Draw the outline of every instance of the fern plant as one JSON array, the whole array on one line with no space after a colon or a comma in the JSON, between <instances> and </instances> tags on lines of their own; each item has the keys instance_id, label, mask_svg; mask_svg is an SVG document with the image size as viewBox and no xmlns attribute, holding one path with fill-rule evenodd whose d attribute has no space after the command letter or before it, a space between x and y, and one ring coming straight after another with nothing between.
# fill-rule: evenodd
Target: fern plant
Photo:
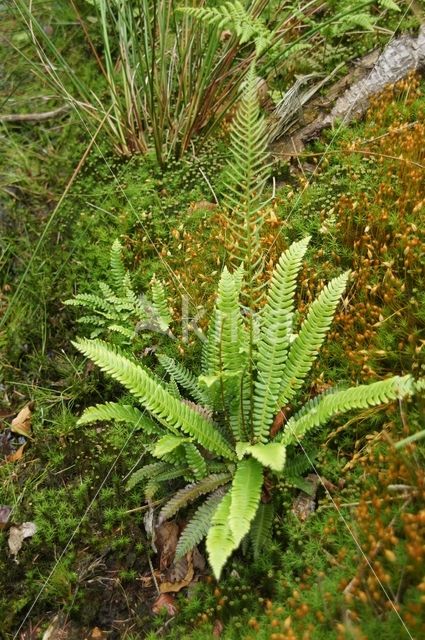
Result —
<instances>
[{"instance_id":1,"label":"fern plant","mask_svg":"<svg viewBox=\"0 0 425 640\"><path fill-rule=\"evenodd\" d=\"M169 356L159 354L159 361L169 378L166 383L133 357L99 339L81 339L74 342L75 347L128 390L134 398L134 406L111 402L88 408L79 420L80 424L113 420L124 422L132 429L140 428L145 435L143 444L150 456L147 464L136 471L130 479L129 489L143 481L148 502L161 491L164 502L157 519L161 523L189 507L193 512L177 546L176 557L181 557L205 538L209 561L218 579L228 558L248 535L255 555L270 538L274 504L273 484L285 479L297 486L302 486L302 475L306 470L298 446L307 435L341 413L380 404L412 395L417 387L411 375L399 376L352 388L335 388L303 404L302 389L325 338L350 275L348 271L330 281L312 304L300 325L296 322L295 297L297 279L311 238L306 238L294 243L281 255L269 283L261 310L257 311L256 286L252 281L259 267L252 249L257 239L252 221L261 220L261 210L268 172L266 145L267 134L262 126L255 94L255 71L252 67L232 136L230 168L227 173L227 212L234 231L239 234L242 254L235 253L233 270L224 269L219 280L217 298L202 351L200 371L193 372ZM276 415L284 406L288 418L280 432L273 428ZM179 483L176 490L169 492L169 481Z\"/></svg>"},{"instance_id":2,"label":"fern plant","mask_svg":"<svg viewBox=\"0 0 425 640\"><path fill-rule=\"evenodd\" d=\"M348 272L331 280L312 304L300 327L294 325L296 280L309 242L307 238L293 244L282 254L269 285L264 307L256 319L253 366L249 366L249 322L239 299L244 276L241 268L231 273L225 268L219 281L217 301L202 355L202 370L199 376L190 372L180 363L166 356L160 356L160 361L176 385L171 388L143 366L104 341L81 339L74 343L78 349L128 390L140 407L109 403L88 408L79 420L81 424L104 420L119 420L146 432L146 448L158 461L136 471L129 486L148 478L146 492L149 500L170 480L183 477L187 483L167 499L159 514L159 522L166 520L191 504L198 504L179 541L176 557L182 556L205 537L209 559L217 579L230 555L249 533L256 555L268 538L273 515L273 502L263 502L263 486L283 477L286 464L293 474L298 462L290 460L297 445L307 434L341 413L384 403L414 394L415 384L410 375L394 377L367 385L325 393L298 407L301 389L323 342L348 279ZM280 407L290 405L295 407L283 430L273 437L270 433L274 418Z\"/></svg>"},{"instance_id":3,"label":"fern plant","mask_svg":"<svg viewBox=\"0 0 425 640\"><path fill-rule=\"evenodd\" d=\"M164 333L170 333L171 317L163 285L155 279L151 282L151 299L135 294L131 273L125 269L123 261L123 248L118 239L112 245L110 255L110 284L98 282L99 293L83 293L75 295L74 298L65 301L66 305L84 308L86 312L78 319L79 323L86 325L90 328L90 338L101 336L107 338L116 337L115 342L122 344L131 344L143 331L152 331Z\"/></svg>"}]
</instances>

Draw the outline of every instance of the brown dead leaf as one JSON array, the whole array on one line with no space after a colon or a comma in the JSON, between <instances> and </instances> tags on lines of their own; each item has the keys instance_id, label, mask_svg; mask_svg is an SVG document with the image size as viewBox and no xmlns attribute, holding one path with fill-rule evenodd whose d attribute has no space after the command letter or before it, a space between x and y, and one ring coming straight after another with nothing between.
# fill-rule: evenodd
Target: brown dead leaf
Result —
<instances>
[{"instance_id":1,"label":"brown dead leaf","mask_svg":"<svg viewBox=\"0 0 425 640\"><path fill-rule=\"evenodd\" d=\"M34 407L34 403L31 402L24 407L12 421L10 428L12 432L16 433L25 437L31 437L31 424L32 414Z\"/></svg>"},{"instance_id":2,"label":"brown dead leaf","mask_svg":"<svg viewBox=\"0 0 425 640\"><path fill-rule=\"evenodd\" d=\"M194 571L192 557L192 553L188 553L185 557L181 559L170 568L166 576L169 579L164 581L160 584L160 592L162 593L177 592L186 587L192 582L194 575Z\"/></svg>"},{"instance_id":3,"label":"brown dead leaf","mask_svg":"<svg viewBox=\"0 0 425 640\"><path fill-rule=\"evenodd\" d=\"M285 424L287 420L288 408L282 408L277 414L274 419L273 423L270 430L270 438L274 438L277 434L282 428Z\"/></svg>"},{"instance_id":4,"label":"brown dead leaf","mask_svg":"<svg viewBox=\"0 0 425 640\"><path fill-rule=\"evenodd\" d=\"M7 523L8 523L9 518L12 511L12 508L8 506L0 506L0 530L4 529L5 528Z\"/></svg>"},{"instance_id":5,"label":"brown dead leaf","mask_svg":"<svg viewBox=\"0 0 425 640\"><path fill-rule=\"evenodd\" d=\"M14 462L18 461L22 458L24 450L25 446L26 448L26 443L25 443L19 447L15 452L6 456L6 462Z\"/></svg>"},{"instance_id":6,"label":"brown dead leaf","mask_svg":"<svg viewBox=\"0 0 425 640\"><path fill-rule=\"evenodd\" d=\"M165 521L155 529L155 544L160 557L159 567L161 571L166 570L171 564L174 558L178 540L179 528L175 522Z\"/></svg>"},{"instance_id":7,"label":"brown dead leaf","mask_svg":"<svg viewBox=\"0 0 425 640\"><path fill-rule=\"evenodd\" d=\"M31 537L36 533L37 529L35 523L31 522L25 522L20 525L11 527L9 533L8 543L11 554L16 557L17 554L21 548L24 539Z\"/></svg>"},{"instance_id":8,"label":"brown dead leaf","mask_svg":"<svg viewBox=\"0 0 425 640\"><path fill-rule=\"evenodd\" d=\"M167 614L171 617L177 614L179 610L177 605L173 596L162 593L156 600L152 607L152 612L155 614L159 614L165 607Z\"/></svg>"}]
</instances>

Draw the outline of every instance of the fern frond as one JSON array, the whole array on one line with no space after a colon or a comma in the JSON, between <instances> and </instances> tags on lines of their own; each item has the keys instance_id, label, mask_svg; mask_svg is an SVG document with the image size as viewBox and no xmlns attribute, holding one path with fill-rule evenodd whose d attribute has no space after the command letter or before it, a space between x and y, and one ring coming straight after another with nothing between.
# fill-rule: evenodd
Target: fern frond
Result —
<instances>
[{"instance_id":1,"label":"fern frond","mask_svg":"<svg viewBox=\"0 0 425 640\"><path fill-rule=\"evenodd\" d=\"M75 347L94 362L104 371L122 384L137 398L141 401L148 411L174 432L178 429L195 438L202 446L211 451L229 458L233 458L234 454L225 440L212 423L191 408L174 397L148 372L140 365L136 364L124 356L116 349L99 340L81 339L72 343Z\"/></svg>"},{"instance_id":2,"label":"fern frond","mask_svg":"<svg viewBox=\"0 0 425 640\"><path fill-rule=\"evenodd\" d=\"M211 522L211 518L222 498L224 494L224 489L220 488L209 496L201 506L196 511L185 527L180 537L176 548L175 561L177 561L201 542L202 539L207 535Z\"/></svg>"},{"instance_id":3,"label":"fern frond","mask_svg":"<svg viewBox=\"0 0 425 640\"><path fill-rule=\"evenodd\" d=\"M188 472L187 466L177 466L174 464L173 466L167 465L169 468L155 474L156 475L151 475L151 481L159 485L160 483L167 482L175 479L184 477Z\"/></svg>"},{"instance_id":4,"label":"fern frond","mask_svg":"<svg viewBox=\"0 0 425 640\"><path fill-rule=\"evenodd\" d=\"M282 407L292 399L305 380L318 353L333 319L336 308L345 289L349 275L349 271L335 278L323 289L316 300L311 304L306 318L302 324L301 328L290 348L282 378L278 403L278 407Z\"/></svg>"},{"instance_id":5,"label":"fern frond","mask_svg":"<svg viewBox=\"0 0 425 640\"><path fill-rule=\"evenodd\" d=\"M249 453L264 466L271 468L274 471L281 473L284 469L286 458L286 450L284 445L281 443L270 442L272 443L249 445L245 451ZM276 444L281 446L275 446Z\"/></svg>"},{"instance_id":6,"label":"fern frond","mask_svg":"<svg viewBox=\"0 0 425 640\"><path fill-rule=\"evenodd\" d=\"M154 279L151 283L151 291L152 295L154 316L158 323L161 330L165 332L169 329L172 319L164 287L160 281Z\"/></svg>"},{"instance_id":7,"label":"fern frond","mask_svg":"<svg viewBox=\"0 0 425 640\"><path fill-rule=\"evenodd\" d=\"M96 326L96 325L102 328L107 324L108 324L108 319L104 317L98 316L83 316L79 318L78 317L77 322L81 324L88 324Z\"/></svg>"},{"instance_id":8,"label":"fern frond","mask_svg":"<svg viewBox=\"0 0 425 640\"><path fill-rule=\"evenodd\" d=\"M112 281L117 292L123 292L126 273L123 263L122 252L122 245L117 238L113 243L111 248L110 255L110 267L111 271Z\"/></svg>"},{"instance_id":9,"label":"fern frond","mask_svg":"<svg viewBox=\"0 0 425 640\"><path fill-rule=\"evenodd\" d=\"M402 11L401 10L398 4L393 0L378 0L378 4L383 7L390 10L398 12Z\"/></svg>"},{"instance_id":10,"label":"fern frond","mask_svg":"<svg viewBox=\"0 0 425 640\"><path fill-rule=\"evenodd\" d=\"M246 282L251 298L260 298L260 277L262 269L262 260L260 239L261 229L264 223L263 215L258 212L264 204L263 194L270 171L269 158L267 149L268 137L265 120L260 114L257 92L256 66L252 65L248 72L239 108L232 124L230 144L230 158L225 176L224 204L228 213L229 227L234 246L231 255L231 261L234 266L244 263L246 271Z\"/></svg>"},{"instance_id":11,"label":"fern frond","mask_svg":"<svg viewBox=\"0 0 425 640\"><path fill-rule=\"evenodd\" d=\"M247 458L238 463L230 491L231 501L229 515L229 524L233 540L237 546L244 536L248 533L250 526L258 507L260 500L263 481L263 467L258 461L252 458Z\"/></svg>"},{"instance_id":12,"label":"fern frond","mask_svg":"<svg viewBox=\"0 0 425 640\"><path fill-rule=\"evenodd\" d=\"M311 464L315 459L317 453L317 449L303 445L303 451L295 453L295 448L291 446L286 447L287 457L285 465L285 477L297 476L301 476L311 469Z\"/></svg>"},{"instance_id":13,"label":"fern frond","mask_svg":"<svg viewBox=\"0 0 425 640\"><path fill-rule=\"evenodd\" d=\"M113 402L108 402L104 404L100 404L87 408L79 419L77 424L87 424L99 421L109 421L113 420L119 422L125 422L134 427L143 429L147 433L152 435L161 433L161 429L151 420L138 409L136 407Z\"/></svg>"},{"instance_id":14,"label":"fern frond","mask_svg":"<svg viewBox=\"0 0 425 640\"><path fill-rule=\"evenodd\" d=\"M63 301L68 306L85 306L92 310L108 312L110 311L110 306L104 299L97 295L96 294L85 294L77 294L74 298Z\"/></svg>"},{"instance_id":15,"label":"fern frond","mask_svg":"<svg viewBox=\"0 0 425 640\"><path fill-rule=\"evenodd\" d=\"M192 443L188 443L184 445L185 454L188 465L193 472L196 479L201 479L207 475L207 467L206 462L204 458L196 446Z\"/></svg>"},{"instance_id":16,"label":"fern frond","mask_svg":"<svg viewBox=\"0 0 425 640\"><path fill-rule=\"evenodd\" d=\"M281 441L285 444L296 444L310 429L324 424L334 416L353 409L364 408L386 403L398 398L402 398L413 394L415 390L415 385L411 375L401 377L397 376L367 385L361 385L352 388L318 396L305 405L301 411L290 419L286 425Z\"/></svg>"},{"instance_id":17,"label":"fern frond","mask_svg":"<svg viewBox=\"0 0 425 640\"><path fill-rule=\"evenodd\" d=\"M158 521L160 524L169 518L202 495L210 493L231 480L231 473L222 473L220 474L212 474L204 478L196 483L192 483L175 493L173 497L167 502L161 510Z\"/></svg>"},{"instance_id":18,"label":"fern frond","mask_svg":"<svg viewBox=\"0 0 425 640\"><path fill-rule=\"evenodd\" d=\"M152 452L155 457L161 458L167 454L173 451L188 441L188 439L177 436L170 434L168 434L161 437L156 443L154 448Z\"/></svg>"},{"instance_id":19,"label":"fern frond","mask_svg":"<svg viewBox=\"0 0 425 640\"><path fill-rule=\"evenodd\" d=\"M196 376L190 372L187 368L173 359L165 355L158 355L158 360L170 376L177 381L178 384L191 394L194 399L201 405L206 403L206 399L198 384Z\"/></svg>"},{"instance_id":20,"label":"fern frond","mask_svg":"<svg viewBox=\"0 0 425 640\"><path fill-rule=\"evenodd\" d=\"M172 395L177 398L181 398L180 390L179 389L176 380L172 376L169 381L166 385L168 392Z\"/></svg>"},{"instance_id":21,"label":"fern frond","mask_svg":"<svg viewBox=\"0 0 425 640\"><path fill-rule=\"evenodd\" d=\"M221 572L224 565L231 554L237 547L239 543L235 543L232 532L229 525L229 519L231 500L230 492L228 492L221 500L214 513L211 520L211 525L207 534L206 545L210 564L217 580L220 579Z\"/></svg>"},{"instance_id":22,"label":"fern frond","mask_svg":"<svg viewBox=\"0 0 425 640\"><path fill-rule=\"evenodd\" d=\"M260 503L249 533L252 545L254 558L256 560L258 559L262 550L270 547L272 536L272 529L274 514L274 508L272 503L264 504L265 503Z\"/></svg>"},{"instance_id":23,"label":"fern frond","mask_svg":"<svg viewBox=\"0 0 425 640\"><path fill-rule=\"evenodd\" d=\"M227 29L232 31L238 38L241 44L252 41L255 45L257 56L270 46L272 39L272 32L268 30L266 26L262 20L251 15L239 0L234 0L231 2L229 1L218 7L185 7L180 10L193 17L219 29Z\"/></svg>"},{"instance_id":24,"label":"fern frond","mask_svg":"<svg viewBox=\"0 0 425 640\"><path fill-rule=\"evenodd\" d=\"M130 477L127 483L126 490L129 491L142 481L149 477L153 477L169 468L168 464L164 462L157 462L152 464L147 465L135 471Z\"/></svg>"},{"instance_id":25,"label":"fern frond","mask_svg":"<svg viewBox=\"0 0 425 640\"><path fill-rule=\"evenodd\" d=\"M281 255L272 277L265 306L261 315L261 331L258 346L257 371L257 379L254 386L254 410L253 415L254 435L261 442L266 441L276 410L282 379L282 373L287 356L292 332L294 309L294 298L296 286L296 281L310 238L310 236L294 244Z\"/></svg>"},{"instance_id":26,"label":"fern frond","mask_svg":"<svg viewBox=\"0 0 425 640\"><path fill-rule=\"evenodd\" d=\"M108 326L108 330L111 332L117 333L121 335L129 340L133 340L136 335L135 331L123 326L116 324L112 324Z\"/></svg>"}]
</instances>

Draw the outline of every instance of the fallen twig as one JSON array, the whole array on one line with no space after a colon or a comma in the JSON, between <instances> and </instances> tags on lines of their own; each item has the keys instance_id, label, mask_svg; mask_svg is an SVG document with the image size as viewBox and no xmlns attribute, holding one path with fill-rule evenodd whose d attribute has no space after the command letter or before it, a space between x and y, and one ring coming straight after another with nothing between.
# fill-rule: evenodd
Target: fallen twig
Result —
<instances>
[{"instance_id":1,"label":"fallen twig","mask_svg":"<svg viewBox=\"0 0 425 640\"><path fill-rule=\"evenodd\" d=\"M5 123L9 122L13 123L26 122L40 122L44 121L61 116L62 115L69 111L70 107L67 105L58 108L50 111L37 113L17 114L0 114L0 121Z\"/></svg>"}]
</instances>

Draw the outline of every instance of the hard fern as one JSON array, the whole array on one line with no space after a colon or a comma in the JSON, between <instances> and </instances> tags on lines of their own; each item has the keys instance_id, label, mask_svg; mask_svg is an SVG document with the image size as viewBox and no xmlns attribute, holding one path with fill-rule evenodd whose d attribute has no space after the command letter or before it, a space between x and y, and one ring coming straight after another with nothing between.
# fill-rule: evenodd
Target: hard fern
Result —
<instances>
[{"instance_id":1,"label":"hard fern","mask_svg":"<svg viewBox=\"0 0 425 640\"><path fill-rule=\"evenodd\" d=\"M272 44L273 33L266 26L262 20L251 15L247 11L239 0L235 0L231 2L226 2L222 5L218 7L185 7L182 11L206 24L214 26L218 29L222 30L226 29L231 31L238 39L241 45L250 42L254 43L257 57Z\"/></svg>"},{"instance_id":2,"label":"hard fern","mask_svg":"<svg viewBox=\"0 0 425 640\"><path fill-rule=\"evenodd\" d=\"M86 308L88 313L79 318L78 322L92 327L90 337L94 338L102 335L110 338L113 333L116 337L115 342L121 345L131 344L143 330L168 333L171 319L163 286L160 282L154 279L151 284L151 291L152 301L135 293L131 275L124 267L122 246L117 238L112 245L110 253L110 273L111 285L103 282L98 282L99 294L88 293L78 294L71 299L65 301L66 305Z\"/></svg>"}]
</instances>

